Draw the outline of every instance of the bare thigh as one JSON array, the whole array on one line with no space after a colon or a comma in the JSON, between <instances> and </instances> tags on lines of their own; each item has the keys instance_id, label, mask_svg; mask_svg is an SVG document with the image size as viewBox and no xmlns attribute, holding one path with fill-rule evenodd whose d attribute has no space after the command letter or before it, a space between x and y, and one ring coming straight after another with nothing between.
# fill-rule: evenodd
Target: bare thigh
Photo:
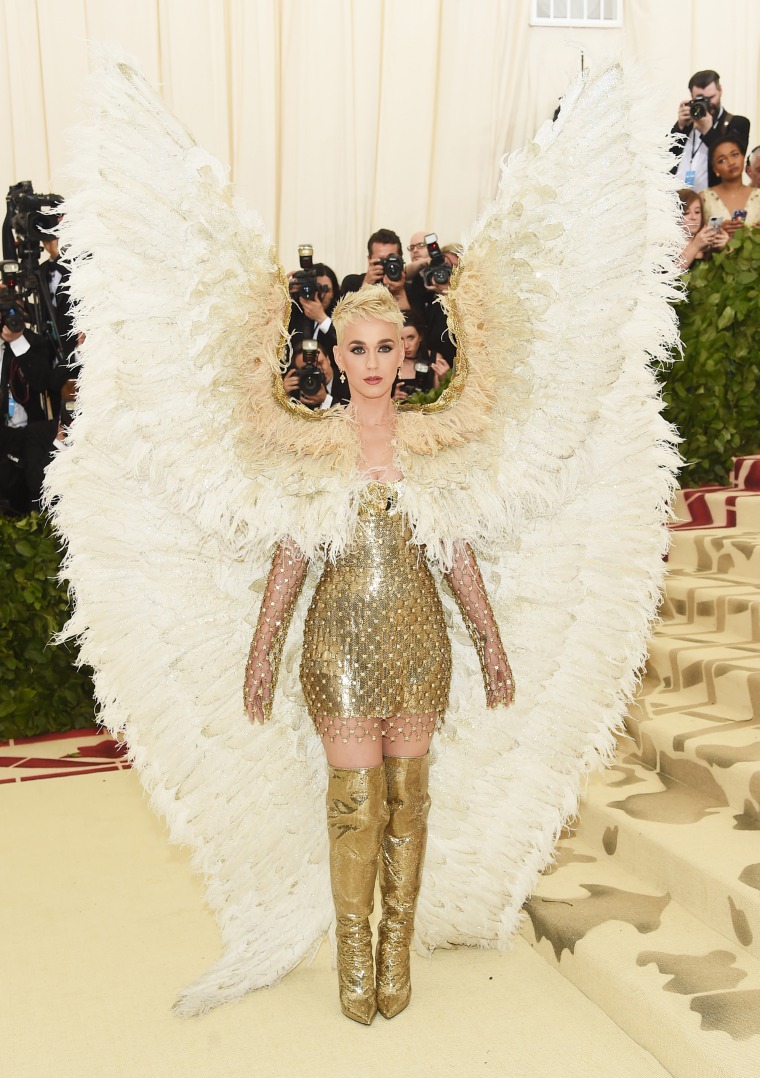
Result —
<instances>
[{"instance_id":1,"label":"bare thigh","mask_svg":"<svg viewBox=\"0 0 760 1078\"><path fill-rule=\"evenodd\" d=\"M380 734L367 734L366 730L374 730L378 720L363 718L336 721L332 728L341 727L344 736L330 736L326 733L322 738L328 762L333 767L354 769L378 766L385 756L403 758L422 757L428 752L438 720L437 712L423 715L394 716L381 719Z\"/></svg>"}]
</instances>

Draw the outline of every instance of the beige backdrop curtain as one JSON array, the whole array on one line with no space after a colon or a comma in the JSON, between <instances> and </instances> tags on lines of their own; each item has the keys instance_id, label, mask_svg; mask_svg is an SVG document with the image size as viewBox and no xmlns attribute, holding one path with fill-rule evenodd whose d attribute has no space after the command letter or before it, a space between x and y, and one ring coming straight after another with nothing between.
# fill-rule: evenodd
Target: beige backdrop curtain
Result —
<instances>
[{"instance_id":1,"label":"beige backdrop curtain","mask_svg":"<svg viewBox=\"0 0 760 1078\"><path fill-rule=\"evenodd\" d=\"M659 106L665 131L670 127L692 71L712 66L722 74L727 108L751 117L753 145L760 142L760 82L760 1L749 0L624 0L625 31L530 27L530 0L167 0L0 0L3 70L0 74L0 185L31 178L37 191L68 192L64 165L72 149L65 144L88 63L88 40L116 41L137 58L170 107L203 144L228 165L241 194L258 211L277 244L287 269L296 265L296 245L307 240L341 275L363 267L366 237L377 226L397 229L405 242L416 228L435 229L444 243L460 239L493 194L501 156L524 143L552 113L564 88L579 68L581 49L592 69L624 45L642 62L642 74Z\"/></svg>"}]
</instances>

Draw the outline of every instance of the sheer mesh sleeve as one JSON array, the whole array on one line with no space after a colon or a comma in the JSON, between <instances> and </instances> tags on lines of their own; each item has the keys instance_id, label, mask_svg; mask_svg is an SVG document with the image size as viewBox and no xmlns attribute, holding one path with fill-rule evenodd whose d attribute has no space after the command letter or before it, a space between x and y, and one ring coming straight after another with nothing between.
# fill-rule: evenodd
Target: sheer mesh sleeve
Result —
<instances>
[{"instance_id":1,"label":"sheer mesh sleeve","mask_svg":"<svg viewBox=\"0 0 760 1078\"><path fill-rule=\"evenodd\" d=\"M454 563L446 578L477 652L482 671L488 707L511 703L514 697L514 682L512 673L475 556L467 544L457 547Z\"/></svg>"},{"instance_id":2,"label":"sheer mesh sleeve","mask_svg":"<svg viewBox=\"0 0 760 1078\"><path fill-rule=\"evenodd\" d=\"M249 717L263 722L270 717L280 662L285 641L295 605L303 585L309 563L292 544L285 542L278 547L272 562L246 667L244 686L244 705Z\"/></svg>"}]
</instances>

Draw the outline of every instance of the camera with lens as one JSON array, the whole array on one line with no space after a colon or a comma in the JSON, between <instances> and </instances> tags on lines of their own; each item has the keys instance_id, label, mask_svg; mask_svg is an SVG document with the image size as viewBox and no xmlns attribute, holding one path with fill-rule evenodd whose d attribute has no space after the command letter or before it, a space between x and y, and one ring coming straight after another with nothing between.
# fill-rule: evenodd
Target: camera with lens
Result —
<instances>
[{"instance_id":1,"label":"camera with lens","mask_svg":"<svg viewBox=\"0 0 760 1078\"><path fill-rule=\"evenodd\" d=\"M422 268L420 272L424 282L427 286L448 284L452 273L452 268L441 251L436 234L429 234L424 237L430 259L430 263Z\"/></svg>"},{"instance_id":2,"label":"camera with lens","mask_svg":"<svg viewBox=\"0 0 760 1078\"><path fill-rule=\"evenodd\" d=\"M317 341L307 338L302 341L303 366L299 370L299 395L314 396L322 386L326 385L325 379L319 364L317 354L318 350Z\"/></svg>"},{"instance_id":3,"label":"camera with lens","mask_svg":"<svg viewBox=\"0 0 760 1078\"><path fill-rule=\"evenodd\" d=\"M61 363L66 359L57 324L56 315L47 286L43 283L40 266L43 241L51 238L60 218L59 206L64 201L58 194L35 194L31 181L21 181L9 187L6 197L6 214L2 226L3 261L0 265L2 281L7 291L0 306L0 315L5 325L17 332L27 323L39 334L49 341ZM8 301L16 308L15 312L8 308Z\"/></svg>"},{"instance_id":4,"label":"camera with lens","mask_svg":"<svg viewBox=\"0 0 760 1078\"><path fill-rule=\"evenodd\" d=\"M23 332L26 327L26 318L24 310L15 299L7 297L0 297L0 328L6 327L13 333Z\"/></svg>"},{"instance_id":5,"label":"camera with lens","mask_svg":"<svg viewBox=\"0 0 760 1078\"><path fill-rule=\"evenodd\" d=\"M431 365L431 361L420 358L415 361L415 392L426 390L428 377Z\"/></svg>"},{"instance_id":6,"label":"camera with lens","mask_svg":"<svg viewBox=\"0 0 760 1078\"><path fill-rule=\"evenodd\" d=\"M704 118L707 114L709 110L709 99L703 95L698 95L691 99L689 106L690 115L693 120L698 120Z\"/></svg>"},{"instance_id":7,"label":"camera with lens","mask_svg":"<svg viewBox=\"0 0 760 1078\"><path fill-rule=\"evenodd\" d=\"M404 270L404 263L402 258L398 255L393 254L378 260L383 265L384 274L390 281L397 282L401 280Z\"/></svg>"},{"instance_id":8,"label":"camera with lens","mask_svg":"<svg viewBox=\"0 0 760 1078\"><path fill-rule=\"evenodd\" d=\"M300 270L293 274L290 285L291 298L296 300L300 298L313 301L318 295L322 295L327 290L318 286L317 273L313 259L313 246L309 244L302 244L298 247Z\"/></svg>"}]
</instances>

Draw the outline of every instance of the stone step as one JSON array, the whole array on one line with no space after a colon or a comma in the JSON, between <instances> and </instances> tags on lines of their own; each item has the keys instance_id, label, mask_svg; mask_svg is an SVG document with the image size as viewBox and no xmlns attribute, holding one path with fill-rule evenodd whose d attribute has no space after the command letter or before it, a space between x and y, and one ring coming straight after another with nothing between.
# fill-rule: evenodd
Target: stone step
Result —
<instances>
[{"instance_id":1,"label":"stone step","mask_svg":"<svg viewBox=\"0 0 760 1078\"><path fill-rule=\"evenodd\" d=\"M629 1035L659 1060L674 1078L749 1078L760 1073L760 962L693 917L667 891L622 869L614 849L601 854L574 837L560 842L557 865L542 877L537 891L526 904L522 934L543 957L612 1018Z\"/></svg>"},{"instance_id":2,"label":"stone step","mask_svg":"<svg viewBox=\"0 0 760 1078\"><path fill-rule=\"evenodd\" d=\"M750 455L734 458L731 474L731 482L734 487L753 490L760 490L760 455Z\"/></svg>"},{"instance_id":3,"label":"stone step","mask_svg":"<svg viewBox=\"0 0 760 1078\"><path fill-rule=\"evenodd\" d=\"M723 643L760 642L760 589L756 585L734 582L717 577L695 579L693 574L677 572L668 577L666 591L660 611L661 623L656 630L656 635L698 637L707 633L719 635Z\"/></svg>"},{"instance_id":4,"label":"stone step","mask_svg":"<svg viewBox=\"0 0 760 1078\"><path fill-rule=\"evenodd\" d=\"M686 760L673 760L669 765L681 778L643 768L632 756L622 757L609 770L589 782L577 822L577 838L600 856L613 852L620 867L671 896L696 918L722 936L734 947L760 957L760 771L744 812L734 813L708 769Z\"/></svg>"},{"instance_id":5,"label":"stone step","mask_svg":"<svg viewBox=\"0 0 760 1078\"><path fill-rule=\"evenodd\" d=\"M760 535L757 530L741 530L737 528L722 529L700 529L672 530L672 541L668 556L668 568L685 570L694 573L723 576L735 580L756 583L760 582Z\"/></svg>"},{"instance_id":6,"label":"stone step","mask_svg":"<svg viewBox=\"0 0 760 1078\"><path fill-rule=\"evenodd\" d=\"M670 711L663 715L643 700L639 700L629 710L625 723L632 742L621 741L621 753L653 770L657 770L681 782L687 782L706 793L717 785L725 804L738 813L743 812L748 799L752 798L753 784L760 769L760 719L752 717L743 721L730 720L716 708L688 711ZM680 766L686 760L694 770Z\"/></svg>"},{"instance_id":7,"label":"stone step","mask_svg":"<svg viewBox=\"0 0 760 1078\"><path fill-rule=\"evenodd\" d=\"M675 531L683 531L696 529L741 528L757 529L760 522L760 491L718 487L680 491L673 508L674 514L674 522L672 526Z\"/></svg>"},{"instance_id":8,"label":"stone step","mask_svg":"<svg viewBox=\"0 0 760 1078\"><path fill-rule=\"evenodd\" d=\"M727 718L744 721L760 713L760 650L755 645L731 646L672 638L664 634L656 634L650 642L650 653L646 671L639 694L652 712L683 711L715 706Z\"/></svg>"}]
</instances>

